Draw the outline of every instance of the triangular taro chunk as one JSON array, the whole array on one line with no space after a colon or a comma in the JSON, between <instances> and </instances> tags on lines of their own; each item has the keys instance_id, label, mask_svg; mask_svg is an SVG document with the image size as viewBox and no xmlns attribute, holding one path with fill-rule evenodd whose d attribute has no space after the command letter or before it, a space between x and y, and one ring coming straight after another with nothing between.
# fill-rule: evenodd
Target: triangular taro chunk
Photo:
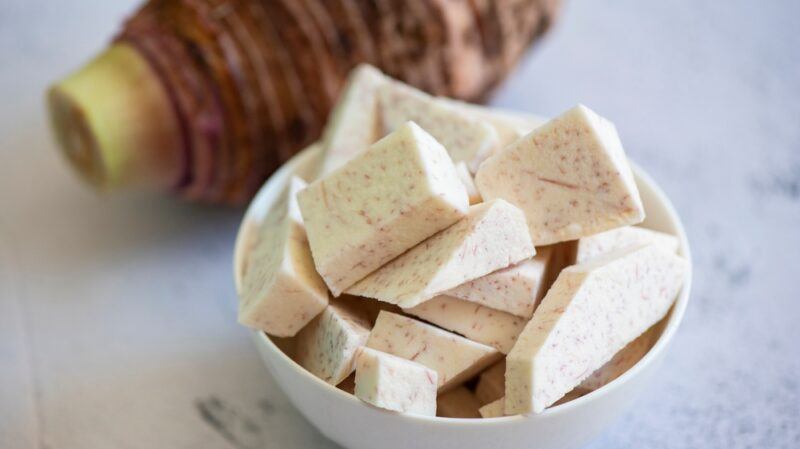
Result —
<instances>
[{"instance_id":1,"label":"triangular taro chunk","mask_svg":"<svg viewBox=\"0 0 800 449\"><path fill-rule=\"evenodd\" d=\"M411 249L354 285L347 292L351 294L374 298L399 305L405 308L412 307L441 293L464 283L533 256L535 252L522 211L501 199L471 206L467 217Z\"/></svg>"},{"instance_id":2,"label":"triangular taro chunk","mask_svg":"<svg viewBox=\"0 0 800 449\"><path fill-rule=\"evenodd\" d=\"M301 226L291 220L285 218L275 223L264 225L259 231L259 240L249 256L248 268L244 275L242 283L242 293L239 305L239 322L249 327L262 330L272 335L283 337L293 336L326 307L328 300L328 293L324 283L315 270L305 233Z\"/></svg>"},{"instance_id":3,"label":"triangular taro chunk","mask_svg":"<svg viewBox=\"0 0 800 449\"><path fill-rule=\"evenodd\" d=\"M546 288L545 277L553 251L553 247L545 247L538 249L534 257L468 282L446 292L445 294L521 317L527 318L531 317L538 302L544 295Z\"/></svg>"},{"instance_id":4,"label":"triangular taro chunk","mask_svg":"<svg viewBox=\"0 0 800 449\"><path fill-rule=\"evenodd\" d=\"M429 134L412 122L408 122L335 171L312 183L298 194L298 201L305 224L316 267L333 294L337 296L346 288L425 239L456 222L466 214L469 208L467 194L445 149Z\"/></svg>"},{"instance_id":5,"label":"triangular taro chunk","mask_svg":"<svg viewBox=\"0 0 800 449\"><path fill-rule=\"evenodd\" d=\"M579 105L538 128L485 161L476 175L475 183L484 200L502 198L521 208L525 212L534 243L538 246L576 239L620 226L639 223L644 219L644 211L630 167L614 125L587 108Z\"/></svg>"},{"instance_id":6,"label":"triangular taro chunk","mask_svg":"<svg viewBox=\"0 0 800 449\"><path fill-rule=\"evenodd\" d=\"M357 355L354 395L360 399L377 407L399 412L430 416L435 416L437 405L437 373L424 365L369 348L362 348Z\"/></svg>"},{"instance_id":7,"label":"triangular taro chunk","mask_svg":"<svg viewBox=\"0 0 800 449\"><path fill-rule=\"evenodd\" d=\"M367 64L361 64L352 70L339 98L331 113L330 118L321 138L324 154L324 158L321 170L322 175L329 173L347 162L379 139L383 134L378 112L377 88L388 82L388 78L377 69Z\"/></svg>"},{"instance_id":8,"label":"triangular taro chunk","mask_svg":"<svg viewBox=\"0 0 800 449\"><path fill-rule=\"evenodd\" d=\"M613 251L629 247L650 243L658 244L667 251L676 253L679 245L678 238L672 235L636 226L625 226L578 239L576 246L575 263L583 263Z\"/></svg>"},{"instance_id":9,"label":"triangular taro chunk","mask_svg":"<svg viewBox=\"0 0 800 449\"><path fill-rule=\"evenodd\" d=\"M470 339L493 347L506 354L510 351L528 320L511 314L453 297L444 295L439 295L412 308L404 310L407 314L416 316L445 329L458 333Z\"/></svg>"},{"instance_id":10,"label":"triangular taro chunk","mask_svg":"<svg viewBox=\"0 0 800 449\"><path fill-rule=\"evenodd\" d=\"M611 359L613 355L666 315L683 283L687 267L685 260L651 243L642 247L626 249L586 263L569 267L563 270L526 326L506 360L506 395L505 412L509 414L533 412L539 413L577 386L594 371Z\"/></svg>"},{"instance_id":11,"label":"triangular taro chunk","mask_svg":"<svg viewBox=\"0 0 800 449\"><path fill-rule=\"evenodd\" d=\"M410 86L397 82L383 84L378 90L380 108L384 131L390 132L409 120L417 123L437 139L448 151L454 162L465 161L474 174L481 162L492 153L498 145L497 133L492 126L472 115L464 113L446 102L433 97Z\"/></svg>"},{"instance_id":12,"label":"triangular taro chunk","mask_svg":"<svg viewBox=\"0 0 800 449\"><path fill-rule=\"evenodd\" d=\"M439 377L439 390L444 391L461 384L500 358L500 353L493 348L467 339L411 318L389 312L381 312L367 342L367 347L386 352L421 364L436 371Z\"/></svg>"},{"instance_id":13,"label":"triangular taro chunk","mask_svg":"<svg viewBox=\"0 0 800 449\"><path fill-rule=\"evenodd\" d=\"M296 361L310 372L324 381L333 385L337 385L353 372L355 355L358 349L366 344L371 327L366 315L357 310L352 310L348 303L332 300L327 308L298 333L296 345Z\"/></svg>"}]
</instances>

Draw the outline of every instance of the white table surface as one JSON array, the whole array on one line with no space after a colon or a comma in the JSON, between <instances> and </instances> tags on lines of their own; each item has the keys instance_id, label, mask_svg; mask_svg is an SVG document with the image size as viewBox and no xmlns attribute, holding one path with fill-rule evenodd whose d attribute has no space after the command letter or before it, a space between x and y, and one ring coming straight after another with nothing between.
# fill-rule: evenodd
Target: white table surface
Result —
<instances>
[{"instance_id":1,"label":"white table surface","mask_svg":"<svg viewBox=\"0 0 800 449\"><path fill-rule=\"evenodd\" d=\"M99 196L78 183L55 153L44 121L42 91L47 84L101 48L136 1L80 1L6 0L0 3L0 449L211 448L227 449L333 447L295 412L263 368L245 330L235 323L231 263L232 243L242 210L214 209L148 195ZM800 299L798 295L800 230L800 3L794 1L573 1L568 4L558 27L496 95L496 104L551 115L581 101L616 121L629 154L660 182L685 219L696 259L695 288L690 308L655 386L590 448L800 448Z\"/></svg>"}]
</instances>

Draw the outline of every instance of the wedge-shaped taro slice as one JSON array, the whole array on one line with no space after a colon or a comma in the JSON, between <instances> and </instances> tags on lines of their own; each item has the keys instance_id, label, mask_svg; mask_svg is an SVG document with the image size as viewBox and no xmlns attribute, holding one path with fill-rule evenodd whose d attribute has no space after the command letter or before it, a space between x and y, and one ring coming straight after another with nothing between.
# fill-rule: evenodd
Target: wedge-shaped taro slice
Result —
<instances>
[{"instance_id":1,"label":"wedge-shaped taro slice","mask_svg":"<svg viewBox=\"0 0 800 449\"><path fill-rule=\"evenodd\" d=\"M476 174L475 183L485 202L495 198L502 198L521 208L525 213L534 243L538 246L576 239L621 226L639 223L644 219L644 211L630 167L614 125L584 106L579 105L536 129L485 161Z\"/></svg>"},{"instance_id":2,"label":"wedge-shaped taro slice","mask_svg":"<svg viewBox=\"0 0 800 449\"><path fill-rule=\"evenodd\" d=\"M620 350L665 316L673 303L686 275L687 265L684 259L655 245L651 244L642 247L626 249L586 263L569 267L563 270L526 326L506 360L506 413L513 414L532 412L539 413L577 386L594 371L607 362Z\"/></svg>"},{"instance_id":3,"label":"wedge-shaped taro slice","mask_svg":"<svg viewBox=\"0 0 800 449\"><path fill-rule=\"evenodd\" d=\"M397 256L465 216L469 208L467 194L445 149L432 137L413 122L409 122L374 144L369 149L328 175L312 183L297 195L317 270L335 296Z\"/></svg>"},{"instance_id":4,"label":"wedge-shaped taro slice","mask_svg":"<svg viewBox=\"0 0 800 449\"><path fill-rule=\"evenodd\" d=\"M331 172L365 150L383 135L382 126L379 120L377 98L377 88L388 82L388 78L377 69L367 64L361 64L352 70L335 106L332 111L321 138L324 156L321 172L322 176Z\"/></svg>"},{"instance_id":5,"label":"wedge-shaped taro slice","mask_svg":"<svg viewBox=\"0 0 800 449\"><path fill-rule=\"evenodd\" d=\"M355 370L354 361L357 350L365 345L368 338L371 326L365 314L358 310L353 310L348 304L332 300L326 309L297 334L296 351L296 361L307 370L324 381L333 385L339 384Z\"/></svg>"},{"instance_id":6,"label":"wedge-shaped taro slice","mask_svg":"<svg viewBox=\"0 0 800 449\"><path fill-rule=\"evenodd\" d=\"M679 242L676 236L636 226L625 226L582 238L577 241L575 263L583 263L607 253L628 247L639 246L643 244L652 243L659 245L667 251L675 253L678 249Z\"/></svg>"},{"instance_id":7,"label":"wedge-shaped taro slice","mask_svg":"<svg viewBox=\"0 0 800 449\"><path fill-rule=\"evenodd\" d=\"M504 396L505 390L505 371L506 369L505 360L502 360L479 374L478 382L476 386L475 393L481 404L488 404Z\"/></svg>"},{"instance_id":8,"label":"wedge-shaped taro slice","mask_svg":"<svg viewBox=\"0 0 800 449\"><path fill-rule=\"evenodd\" d=\"M494 272L463 284L446 292L445 294L524 318L530 318L534 311L535 307L544 295L548 286L546 282L546 276L553 252L553 247L538 248L536 255L532 258L524 260L512 266Z\"/></svg>"},{"instance_id":9,"label":"wedge-shaped taro slice","mask_svg":"<svg viewBox=\"0 0 800 449\"><path fill-rule=\"evenodd\" d=\"M356 358L356 369L354 393L356 397L370 404L384 409L407 413L430 416L436 416L437 375L436 371L414 362L379 351L367 348L362 348Z\"/></svg>"},{"instance_id":10,"label":"wedge-shaped taro slice","mask_svg":"<svg viewBox=\"0 0 800 449\"><path fill-rule=\"evenodd\" d=\"M511 314L449 296L440 295L409 309L405 309L406 313L423 319L438 326L464 336L471 340L491 346L505 354L511 350L518 336L522 332L527 320Z\"/></svg>"},{"instance_id":11,"label":"wedge-shaped taro slice","mask_svg":"<svg viewBox=\"0 0 800 449\"><path fill-rule=\"evenodd\" d=\"M464 386L460 386L444 393L437 398L437 416L453 418L480 418L479 409L480 405L474 393Z\"/></svg>"},{"instance_id":12,"label":"wedge-shaped taro slice","mask_svg":"<svg viewBox=\"0 0 800 449\"><path fill-rule=\"evenodd\" d=\"M582 381L579 387L588 391L593 391L605 385L614 380L623 374L636 364L651 348L655 343L660 335L663 328L658 323L634 340L629 343L600 368L595 371L588 377Z\"/></svg>"},{"instance_id":13,"label":"wedge-shaped taro slice","mask_svg":"<svg viewBox=\"0 0 800 449\"><path fill-rule=\"evenodd\" d=\"M454 225L426 240L349 288L348 293L377 299L399 305L404 308L410 308L452 288L533 256L535 252L522 212L517 208L501 199L469 207L469 215Z\"/></svg>"},{"instance_id":14,"label":"wedge-shaped taro slice","mask_svg":"<svg viewBox=\"0 0 800 449\"><path fill-rule=\"evenodd\" d=\"M465 161L473 173L477 170L478 165L496 149L499 141L495 129L484 121L462 111L441 100L400 82L394 82L378 87L380 116L382 120L384 131L389 132L401 126L409 120L414 121L436 138L449 152L454 162Z\"/></svg>"},{"instance_id":15,"label":"wedge-shaped taro slice","mask_svg":"<svg viewBox=\"0 0 800 449\"><path fill-rule=\"evenodd\" d=\"M388 312L381 312L367 342L367 347L382 351L420 363L438 372L439 391L442 392L459 385L499 359L501 354L492 347L475 342L414 319Z\"/></svg>"},{"instance_id":16,"label":"wedge-shaped taro slice","mask_svg":"<svg viewBox=\"0 0 800 449\"><path fill-rule=\"evenodd\" d=\"M258 240L250 255L242 283L242 292L239 304L239 322L249 327L262 330L269 334L281 337L294 336L298 332L325 308L328 302L328 292L324 282L315 269L305 232L299 224L285 217L284 211L284 218L262 226L259 230Z\"/></svg>"}]
</instances>

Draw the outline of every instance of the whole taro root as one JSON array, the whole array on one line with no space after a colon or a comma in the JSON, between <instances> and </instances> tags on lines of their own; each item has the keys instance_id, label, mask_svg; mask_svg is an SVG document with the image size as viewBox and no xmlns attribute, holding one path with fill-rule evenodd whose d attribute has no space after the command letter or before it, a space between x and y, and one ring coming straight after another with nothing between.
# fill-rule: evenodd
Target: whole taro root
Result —
<instances>
[{"instance_id":1,"label":"whole taro root","mask_svg":"<svg viewBox=\"0 0 800 449\"><path fill-rule=\"evenodd\" d=\"M95 187L106 189L127 185L174 191L187 198L211 202L241 203L252 196L267 176L295 153L317 139L349 71L359 63L371 63L389 75L433 94L480 102L509 73L529 45L548 29L560 5L556 0L150 0L128 20L110 48L80 70L53 86L47 94L51 119L59 143L74 167Z\"/></svg>"}]
</instances>

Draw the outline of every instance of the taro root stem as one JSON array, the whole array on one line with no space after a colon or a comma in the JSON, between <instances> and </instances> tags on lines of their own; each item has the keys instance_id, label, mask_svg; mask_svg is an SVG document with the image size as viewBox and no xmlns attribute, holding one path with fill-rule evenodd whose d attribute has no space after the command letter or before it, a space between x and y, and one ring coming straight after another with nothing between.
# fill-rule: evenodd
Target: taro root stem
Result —
<instances>
[{"instance_id":1,"label":"taro root stem","mask_svg":"<svg viewBox=\"0 0 800 449\"><path fill-rule=\"evenodd\" d=\"M126 186L144 187L156 190L167 190L177 183L183 172L182 136L177 116L163 84L144 57L132 46L125 44L114 44L84 67L51 87L47 94L48 108L56 140L67 159L87 182L103 190Z\"/></svg>"}]
</instances>

